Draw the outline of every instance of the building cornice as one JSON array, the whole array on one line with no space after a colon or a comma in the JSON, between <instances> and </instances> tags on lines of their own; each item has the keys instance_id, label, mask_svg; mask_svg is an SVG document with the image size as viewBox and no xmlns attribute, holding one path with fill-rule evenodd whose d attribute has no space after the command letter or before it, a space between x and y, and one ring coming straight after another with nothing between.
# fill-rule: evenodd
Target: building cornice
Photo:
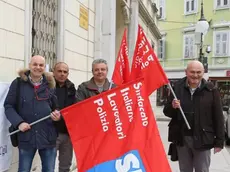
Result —
<instances>
[{"instance_id":1,"label":"building cornice","mask_svg":"<svg viewBox=\"0 0 230 172\"><path fill-rule=\"evenodd\" d=\"M161 39L162 36L161 35L160 31L156 25L154 20L150 14L149 13L144 4L141 0L139 0L139 13L140 15L146 23L147 23L148 27L152 33L156 36L157 39Z\"/></svg>"},{"instance_id":2,"label":"building cornice","mask_svg":"<svg viewBox=\"0 0 230 172\"><path fill-rule=\"evenodd\" d=\"M215 29L218 28L230 27L230 21L224 21L226 22L217 23L213 24L211 28Z\"/></svg>"},{"instance_id":3,"label":"building cornice","mask_svg":"<svg viewBox=\"0 0 230 172\"><path fill-rule=\"evenodd\" d=\"M195 26L191 26L184 28L182 32L194 32L195 30Z\"/></svg>"}]
</instances>

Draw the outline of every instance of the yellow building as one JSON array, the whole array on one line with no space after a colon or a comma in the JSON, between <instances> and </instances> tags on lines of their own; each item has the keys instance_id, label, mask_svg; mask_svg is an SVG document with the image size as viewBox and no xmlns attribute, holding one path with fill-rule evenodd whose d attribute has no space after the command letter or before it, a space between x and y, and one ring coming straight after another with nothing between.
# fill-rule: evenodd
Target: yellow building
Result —
<instances>
[{"instance_id":1,"label":"yellow building","mask_svg":"<svg viewBox=\"0 0 230 172\"><path fill-rule=\"evenodd\" d=\"M168 77L171 81L174 81L185 76L184 70L189 60L199 59L200 53L200 46L201 38L199 38L195 32L197 23L201 16L201 4L202 0L159 0L159 16L158 21L162 36L161 43L160 52L161 63L165 70ZM205 57L207 57L208 69L208 73L209 80L213 81L219 89L223 99L225 94L230 95L230 39L229 35L230 19L230 0L203 0L203 4L204 16L209 23L209 28L207 34L203 38L203 42L202 49ZM164 100L167 96L167 90L158 91L158 105L163 105Z\"/></svg>"},{"instance_id":2,"label":"yellow building","mask_svg":"<svg viewBox=\"0 0 230 172\"><path fill-rule=\"evenodd\" d=\"M111 77L119 48L124 28L128 28L128 40L130 52L130 65L135 45L138 23L140 23L155 51L157 51L158 41L161 37L157 24L156 16L157 10L155 0L42 0L0 0L0 62L1 66L0 71L0 81L10 83L17 75L17 71L22 68L27 68L30 60L31 56L38 54L46 57L47 70L51 70L54 64L58 61L64 61L70 66L70 74L69 78L74 82L76 86L82 82L91 78L91 63L96 58L103 58L108 61L109 71L109 78ZM16 172L18 164L18 156L17 149L14 149L12 165L8 172ZM33 171L41 171L39 158L36 156L32 167ZM155 99L153 95L152 101L155 105Z\"/></svg>"}]
</instances>

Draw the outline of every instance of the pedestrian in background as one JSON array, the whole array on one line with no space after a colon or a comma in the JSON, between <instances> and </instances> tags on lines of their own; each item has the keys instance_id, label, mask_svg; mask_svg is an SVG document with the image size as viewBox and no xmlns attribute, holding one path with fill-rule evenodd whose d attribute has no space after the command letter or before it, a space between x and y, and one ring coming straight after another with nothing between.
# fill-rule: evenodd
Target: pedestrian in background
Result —
<instances>
[{"instance_id":1,"label":"pedestrian in background","mask_svg":"<svg viewBox=\"0 0 230 172\"><path fill-rule=\"evenodd\" d=\"M63 62L58 62L54 67L53 73L56 81L56 95L58 100L59 108L62 109L71 105L75 103L75 98L76 90L74 85L68 78L69 72L69 68L67 64ZM64 119L61 116L61 120L56 123L56 126L58 130L59 134L57 140L57 149L59 152L59 158L58 156L59 162L59 172L69 172L72 160L73 154L73 149L71 141L68 132Z\"/></svg>"},{"instance_id":2,"label":"pedestrian in background","mask_svg":"<svg viewBox=\"0 0 230 172\"><path fill-rule=\"evenodd\" d=\"M177 149L180 172L193 172L193 168L197 172L208 172L209 170L211 158L211 149L214 148L214 153L220 152L223 147L224 143L224 123L223 114L220 96L219 92L212 83L207 81L203 79L204 71L203 64L198 61L189 62L185 71L186 77L183 78L176 83L175 82L174 90L178 100L177 100L172 97L170 101L166 104L163 111L165 115L171 118L169 125L169 129L168 140L176 145L176 149ZM178 108L181 106L189 123L191 127L191 130L188 129L180 112Z\"/></svg>"},{"instance_id":3,"label":"pedestrian in background","mask_svg":"<svg viewBox=\"0 0 230 172\"><path fill-rule=\"evenodd\" d=\"M19 163L18 172L30 172L33 159L37 150L40 156L42 164L42 172L54 172L55 165L56 151L56 147L57 131L54 125L54 121L58 121L60 119L60 115L57 104L56 96L54 95L55 81L52 75L45 73L45 59L41 56L33 56L29 64L29 70L21 70L19 73L20 79L15 79L11 84L6 98L4 104L6 117L15 128L21 131L17 134L18 138L19 159ZM45 120L34 125L35 126L30 126L30 122L31 123L51 114L51 118ZM20 83L20 88L17 93L17 87ZM19 94L19 100L17 103L17 94Z\"/></svg>"}]
</instances>

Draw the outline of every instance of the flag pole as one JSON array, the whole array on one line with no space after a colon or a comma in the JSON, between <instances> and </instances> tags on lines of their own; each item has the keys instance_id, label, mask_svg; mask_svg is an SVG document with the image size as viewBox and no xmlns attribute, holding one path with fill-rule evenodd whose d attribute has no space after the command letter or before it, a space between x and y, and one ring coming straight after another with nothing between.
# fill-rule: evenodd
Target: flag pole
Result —
<instances>
[{"instance_id":1,"label":"flag pole","mask_svg":"<svg viewBox=\"0 0 230 172\"><path fill-rule=\"evenodd\" d=\"M38 123L47 119L51 117L51 115L49 115L47 116L42 118L38 120L31 123L30 126L32 126ZM19 128L18 130L16 130L8 134L10 135L7 136L10 136L19 132L20 132Z\"/></svg>"},{"instance_id":2,"label":"flag pole","mask_svg":"<svg viewBox=\"0 0 230 172\"><path fill-rule=\"evenodd\" d=\"M111 90L113 83L112 79L109 86L109 90Z\"/></svg>"},{"instance_id":3,"label":"flag pole","mask_svg":"<svg viewBox=\"0 0 230 172\"><path fill-rule=\"evenodd\" d=\"M183 117L188 129L190 130L191 128L186 117L185 116L185 115L180 105L179 108L179 109ZM174 91L172 88L171 84L169 82L168 85L175 99L178 100Z\"/></svg>"}]
</instances>

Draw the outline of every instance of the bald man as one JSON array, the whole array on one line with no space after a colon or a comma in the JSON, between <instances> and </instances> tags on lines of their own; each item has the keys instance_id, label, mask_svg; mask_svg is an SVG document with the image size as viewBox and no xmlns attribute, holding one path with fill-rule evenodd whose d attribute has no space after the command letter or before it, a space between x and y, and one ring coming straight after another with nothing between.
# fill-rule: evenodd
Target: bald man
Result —
<instances>
[{"instance_id":1,"label":"bald man","mask_svg":"<svg viewBox=\"0 0 230 172\"><path fill-rule=\"evenodd\" d=\"M56 110L58 109L56 97L54 94L55 82L53 76L48 73L45 73L45 59L41 56L33 56L29 64L29 69L26 69L19 71L19 77L14 80L11 84L6 98L4 104L5 109L5 113L7 118L15 129L19 129L20 131L17 136L18 145L13 145L18 147L19 151L19 163L18 172L30 172L33 159L36 152L38 151L41 159L42 165L42 171L49 172L54 172L56 153L56 146L57 132L55 127L54 122L60 120L60 113ZM32 126L28 125L31 123L49 115L51 114L51 118L47 119Z\"/></svg>"},{"instance_id":2,"label":"bald man","mask_svg":"<svg viewBox=\"0 0 230 172\"><path fill-rule=\"evenodd\" d=\"M218 91L212 83L208 82L203 78L204 72L204 68L202 64L198 60L189 62L185 71L186 76L177 82L174 87L174 90L178 100L176 100L172 97L165 106L163 111L165 115L171 118L169 126L169 131L168 140L172 143L170 148L176 148L176 150L178 157L180 172L193 172L194 169L197 172L209 172L210 163L211 159L211 149L214 148L214 153L220 152L223 147L224 143L224 122L222 109L221 104L220 96ZM189 123L191 127L191 131L187 128L181 113L180 114L179 107L181 106Z\"/></svg>"},{"instance_id":3,"label":"bald man","mask_svg":"<svg viewBox=\"0 0 230 172\"><path fill-rule=\"evenodd\" d=\"M69 68L67 64L63 62L58 62L54 67L53 73L56 81L56 93L60 109L67 107L75 103L75 98L76 90L74 85L68 78L69 72ZM59 133L57 141L57 150L59 151L59 155L58 160L59 158L59 172L69 172L72 160L73 153L73 149L71 141L68 132L65 122L63 118L61 118L61 120L56 123L56 127L57 127Z\"/></svg>"}]
</instances>

